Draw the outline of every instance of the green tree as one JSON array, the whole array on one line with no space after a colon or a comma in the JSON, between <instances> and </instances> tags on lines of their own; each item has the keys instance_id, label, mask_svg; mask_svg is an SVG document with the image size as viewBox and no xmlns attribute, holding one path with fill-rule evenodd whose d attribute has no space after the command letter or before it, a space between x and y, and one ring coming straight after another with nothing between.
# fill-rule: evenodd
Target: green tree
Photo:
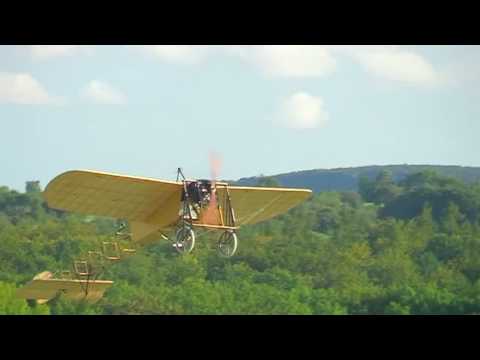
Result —
<instances>
[{"instance_id":1,"label":"green tree","mask_svg":"<svg viewBox=\"0 0 480 360\"><path fill-rule=\"evenodd\" d=\"M373 202L374 200L374 184L373 182L369 180L369 178L365 176L361 176L359 179L358 184L358 189L359 193L364 200L368 202Z\"/></svg>"},{"instance_id":2,"label":"green tree","mask_svg":"<svg viewBox=\"0 0 480 360\"><path fill-rule=\"evenodd\" d=\"M373 196L373 202L381 204L386 204L390 202L396 198L401 192L401 188L395 184L390 171L384 170L377 175L374 185Z\"/></svg>"},{"instance_id":3,"label":"green tree","mask_svg":"<svg viewBox=\"0 0 480 360\"><path fill-rule=\"evenodd\" d=\"M37 305L33 307L30 307L25 300L16 297L16 289L15 285L4 282L0 282L0 314L7 315L49 315L49 308L45 305Z\"/></svg>"},{"instance_id":4,"label":"green tree","mask_svg":"<svg viewBox=\"0 0 480 360\"><path fill-rule=\"evenodd\" d=\"M27 193L40 193L41 191L40 182L38 181L30 181L26 182L26 188L25 186L26 192Z\"/></svg>"},{"instance_id":5,"label":"green tree","mask_svg":"<svg viewBox=\"0 0 480 360\"><path fill-rule=\"evenodd\" d=\"M256 186L263 187L280 187L280 183L273 177L261 177L258 181Z\"/></svg>"}]
</instances>

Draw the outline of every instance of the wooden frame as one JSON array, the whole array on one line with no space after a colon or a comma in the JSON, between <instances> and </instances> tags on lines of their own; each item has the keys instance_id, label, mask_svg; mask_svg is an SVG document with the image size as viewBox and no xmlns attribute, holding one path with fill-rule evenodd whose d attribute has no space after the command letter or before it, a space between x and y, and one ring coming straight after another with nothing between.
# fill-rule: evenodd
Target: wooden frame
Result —
<instances>
[{"instance_id":1,"label":"wooden frame","mask_svg":"<svg viewBox=\"0 0 480 360\"><path fill-rule=\"evenodd\" d=\"M216 213L218 221L216 223L206 222L204 217L207 209L198 208L198 204L195 204L189 196L187 186L194 181L183 180L183 205L180 220L188 223L191 227L198 227L222 230L236 230L240 228L236 224L235 216L231 201L230 193L228 187L228 183L220 182L215 182L212 186L212 195L215 191L215 195L217 198L217 205L214 210ZM220 198L216 190L222 188L224 196ZM192 209L195 207L196 212L200 210L195 219L192 213Z\"/></svg>"}]
</instances>

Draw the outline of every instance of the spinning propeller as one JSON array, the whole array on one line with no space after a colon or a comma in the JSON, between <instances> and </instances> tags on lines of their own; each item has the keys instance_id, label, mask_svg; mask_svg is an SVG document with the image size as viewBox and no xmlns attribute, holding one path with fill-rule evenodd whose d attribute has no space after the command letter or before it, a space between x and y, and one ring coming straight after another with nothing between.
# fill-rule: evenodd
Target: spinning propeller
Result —
<instances>
[{"instance_id":1,"label":"spinning propeller","mask_svg":"<svg viewBox=\"0 0 480 360\"><path fill-rule=\"evenodd\" d=\"M219 154L214 152L210 152L209 160L210 164L211 178L211 197L209 205L204 214L204 221L207 223L216 223L217 221L216 217L217 215L216 209L218 204L217 197L215 189L216 189L216 181L219 174L222 163L221 158Z\"/></svg>"}]
</instances>

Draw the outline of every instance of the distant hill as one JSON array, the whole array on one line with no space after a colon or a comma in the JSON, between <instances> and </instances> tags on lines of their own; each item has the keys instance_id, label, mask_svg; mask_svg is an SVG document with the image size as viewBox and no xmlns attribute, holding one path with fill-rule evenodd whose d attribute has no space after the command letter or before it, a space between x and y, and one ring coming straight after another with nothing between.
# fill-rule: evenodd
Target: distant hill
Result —
<instances>
[{"instance_id":1,"label":"distant hill","mask_svg":"<svg viewBox=\"0 0 480 360\"><path fill-rule=\"evenodd\" d=\"M329 191L357 191L358 179L363 175L373 180L381 170L390 170L395 181L399 181L411 173L415 173L427 170L431 170L445 176L453 177L468 183L480 181L480 167L445 166L437 165L387 165L385 166L372 166L329 169L321 169L301 171L282 174L271 176L283 186L288 187L304 187L312 189L314 192ZM249 177L240 179L235 183L238 185L251 186L255 186L262 177Z\"/></svg>"}]
</instances>

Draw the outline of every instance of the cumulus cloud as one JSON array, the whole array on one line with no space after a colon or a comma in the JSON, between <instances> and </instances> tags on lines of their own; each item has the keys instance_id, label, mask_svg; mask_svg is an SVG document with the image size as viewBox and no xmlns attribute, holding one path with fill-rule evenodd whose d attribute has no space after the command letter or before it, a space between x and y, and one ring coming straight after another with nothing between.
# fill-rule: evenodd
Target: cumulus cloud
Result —
<instances>
[{"instance_id":1,"label":"cumulus cloud","mask_svg":"<svg viewBox=\"0 0 480 360\"><path fill-rule=\"evenodd\" d=\"M371 52L361 57L361 60L368 70L377 75L385 78L389 80L404 82L414 84L434 85L438 81L438 77L432 65L425 60L422 56L406 51L384 51L382 52Z\"/></svg>"},{"instance_id":2,"label":"cumulus cloud","mask_svg":"<svg viewBox=\"0 0 480 360\"><path fill-rule=\"evenodd\" d=\"M172 63L196 64L205 60L215 51L239 58L258 69L267 76L291 78L323 77L332 74L337 68L337 56L346 56L352 60L359 63L370 73L377 77L392 81L421 85L433 85L439 82L440 76L433 66L425 57L413 50L404 46L390 45L356 45L351 46L339 45L335 46L329 45L241 45L219 46L177 45L162 45L158 46L134 46L134 48L139 49L161 60Z\"/></svg>"},{"instance_id":3,"label":"cumulus cloud","mask_svg":"<svg viewBox=\"0 0 480 360\"><path fill-rule=\"evenodd\" d=\"M150 45L148 46L130 46L130 48L140 51L148 55L163 61L171 63L192 64L196 64L205 59L212 48L211 46L197 45Z\"/></svg>"},{"instance_id":4,"label":"cumulus cloud","mask_svg":"<svg viewBox=\"0 0 480 360\"><path fill-rule=\"evenodd\" d=\"M205 60L215 52L232 55L240 58L259 69L264 73L270 76L285 77L307 77L311 76L315 77L327 75L335 69L335 60L327 49L321 46L283 45L270 45L262 46L254 45L250 46L246 45L218 46L188 45L157 45L153 46L129 46L132 48L166 62L185 64L197 64Z\"/></svg>"},{"instance_id":5,"label":"cumulus cloud","mask_svg":"<svg viewBox=\"0 0 480 360\"><path fill-rule=\"evenodd\" d=\"M441 76L426 58L409 47L393 45L251 45L206 46L199 45L159 45L155 46L129 46L165 62L187 64L197 64L207 59L214 51L236 57L255 67L268 76L291 78L323 77L331 74L337 69L337 56L347 56L352 60L359 63L370 73L385 80L421 85L434 85L440 82Z\"/></svg>"},{"instance_id":6,"label":"cumulus cloud","mask_svg":"<svg viewBox=\"0 0 480 360\"><path fill-rule=\"evenodd\" d=\"M329 116L324 107L323 101L321 97L311 95L305 92L297 92L287 98L282 105L282 117L284 120L284 125L290 128L299 129L310 129L323 126L328 120Z\"/></svg>"},{"instance_id":7,"label":"cumulus cloud","mask_svg":"<svg viewBox=\"0 0 480 360\"><path fill-rule=\"evenodd\" d=\"M234 46L227 49L230 54L239 56L260 69L269 76L286 77L319 77L327 75L331 73L335 70L336 64L335 60L326 47L314 45L307 46L303 45L267 45L265 46Z\"/></svg>"},{"instance_id":8,"label":"cumulus cloud","mask_svg":"<svg viewBox=\"0 0 480 360\"><path fill-rule=\"evenodd\" d=\"M92 51L91 46L75 45L34 45L30 46L32 57L36 59L48 59L57 57L61 57L73 55L79 53L88 53Z\"/></svg>"},{"instance_id":9,"label":"cumulus cloud","mask_svg":"<svg viewBox=\"0 0 480 360\"><path fill-rule=\"evenodd\" d=\"M57 97L50 95L42 85L28 73L18 73L0 72L0 102L20 104L50 104L59 103L61 99Z\"/></svg>"},{"instance_id":10,"label":"cumulus cloud","mask_svg":"<svg viewBox=\"0 0 480 360\"><path fill-rule=\"evenodd\" d=\"M103 104L124 104L126 101L126 96L118 90L114 88L110 85L104 82L96 80L91 80L87 85L82 92L83 96L91 100L96 103Z\"/></svg>"},{"instance_id":11,"label":"cumulus cloud","mask_svg":"<svg viewBox=\"0 0 480 360\"><path fill-rule=\"evenodd\" d=\"M407 83L417 85L435 85L439 83L441 79L441 75L436 71L431 63L426 58L412 50L399 46L383 46L338 46L332 47L332 51L337 51L350 56L357 61L369 72L378 77L393 81Z\"/></svg>"}]
</instances>

